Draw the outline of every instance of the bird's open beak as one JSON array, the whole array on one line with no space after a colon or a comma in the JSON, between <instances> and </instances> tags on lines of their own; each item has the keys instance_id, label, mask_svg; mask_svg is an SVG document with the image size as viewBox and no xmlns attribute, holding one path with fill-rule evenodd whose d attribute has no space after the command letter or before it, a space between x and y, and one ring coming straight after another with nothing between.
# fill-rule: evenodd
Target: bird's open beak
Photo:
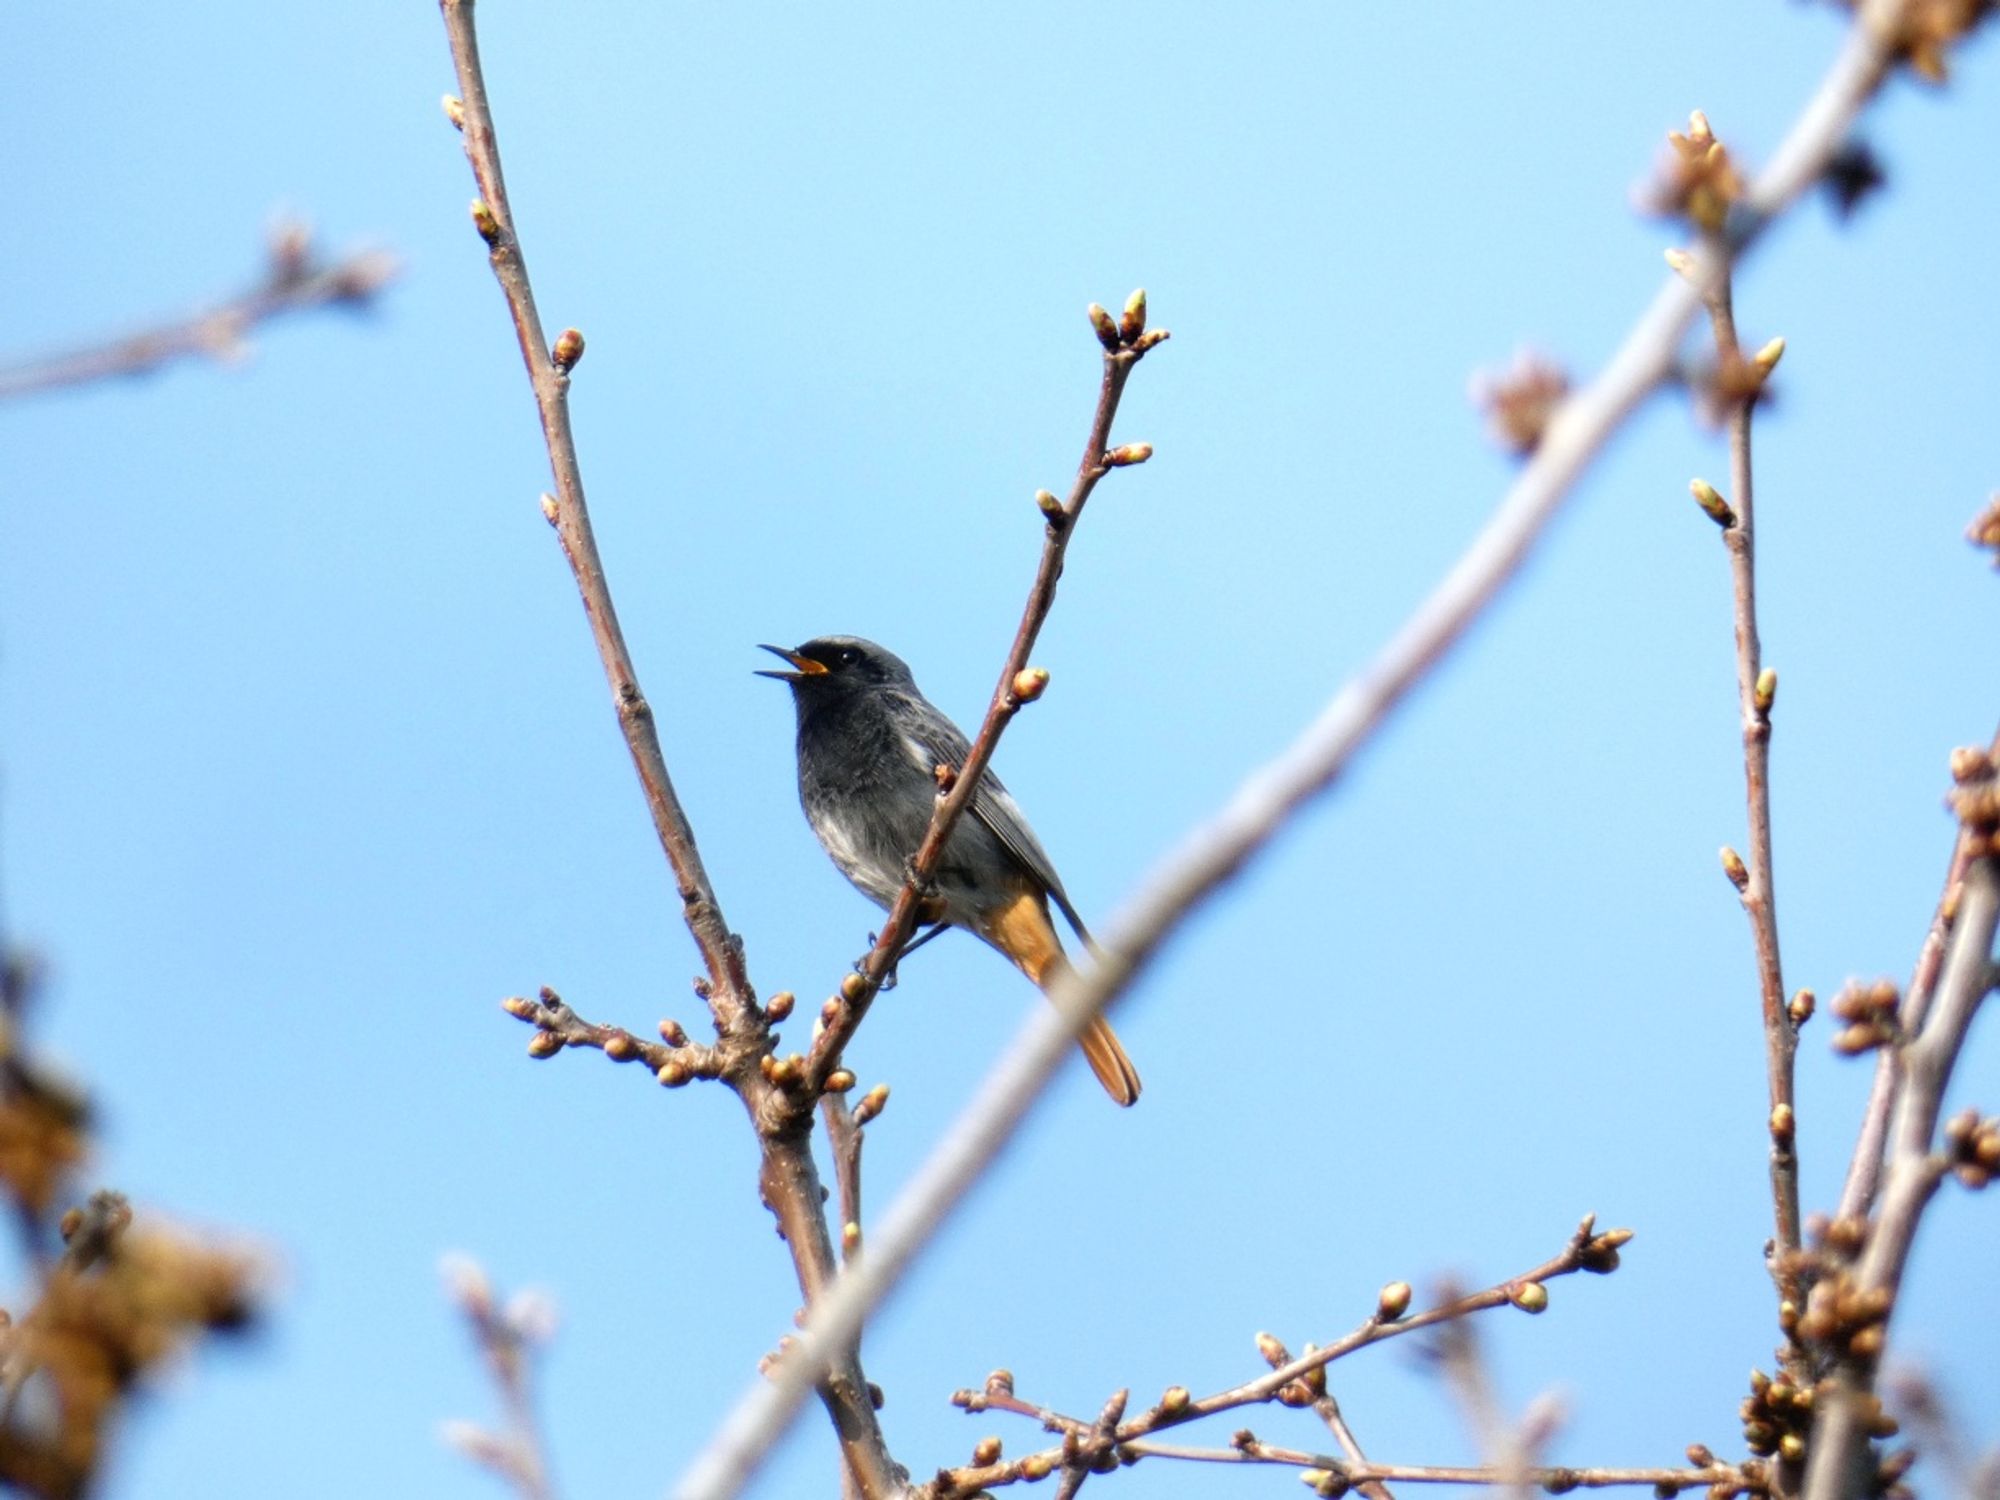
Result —
<instances>
[{"instance_id":1,"label":"bird's open beak","mask_svg":"<svg viewBox=\"0 0 2000 1500\"><path fill-rule=\"evenodd\" d=\"M785 648L773 645L764 644L759 647L780 657L797 669L793 671L759 670L755 674L795 684L807 677L825 674L828 669L824 664Z\"/></svg>"}]
</instances>

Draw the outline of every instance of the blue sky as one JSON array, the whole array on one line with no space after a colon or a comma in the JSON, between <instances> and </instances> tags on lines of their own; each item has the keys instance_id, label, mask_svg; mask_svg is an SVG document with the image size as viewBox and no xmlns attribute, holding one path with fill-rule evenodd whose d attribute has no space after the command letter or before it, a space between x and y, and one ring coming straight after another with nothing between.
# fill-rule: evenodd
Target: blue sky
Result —
<instances>
[{"instance_id":1,"label":"blue sky","mask_svg":"<svg viewBox=\"0 0 2000 1500\"><path fill-rule=\"evenodd\" d=\"M718 1089L659 1090L588 1055L531 1064L497 1000L548 982L600 1019L697 1022L695 966L538 493L547 471L511 332L466 215L470 175L436 104L452 76L432 5L150 7L111 1L0 18L0 258L8 349L31 351L174 312L249 278L274 213L308 215L328 245L386 244L407 268L376 312L272 328L247 369L198 367L10 408L0 576L0 877L9 927L54 965L42 1032L104 1101L103 1176L150 1206L259 1237L284 1267L269 1332L251 1350L200 1361L123 1445L110 1494L491 1494L434 1431L491 1407L434 1271L454 1248L555 1293L566 1314L545 1387L557 1472L568 1494L659 1493L789 1324L791 1269L758 1208L741 1110ZM1036 657L1054 679L998 760L1087 917L1106 913L1177 836L1310 716L1464 545L1509 478L1463 392L1526 343L1582 371L1601 360L1658 282L1672 229L1634 214L1629 193L1694 106L1752 164L1769 152L1839 44L1831 6L1067 8L488 7L481 28L512 190L546 319L588 335L574 409L601 545L676 777L760 987L824 994L876 921L811 842L792 793L790 710L752 647L839 630L888 643L961 723L981 709L1040 545L1031 493L1072 473L1097 375L1083 307L1145 285L1173 341L1137 373L1118 430L1159 455L1099 489ZM1342 786L1190 929L1119 1017L1148 1094L1121 1114L1078 1067L869 1337L892 1444L920 1472L1031 1428L950 1410L949 1392L1007 1364L1030 1399L1092 1411L1114 1387L1219 1389L1256 1371L1255 1330L1322 1342L1365 1316L1384 1280L1499 1279L1550 1255L1585 1209L1639 1232L1617 1277L1559 1283L1544 1318L1493 1317L1486 1331L1509 1400L1566 1392L1562 1462L1668 1462L1696 1438L1733 1453L1745 1371L1770 1360L1760 1036L1747 930L1714 851L1743 837L1725 559L1685 483L1726 470L1718 438L1663 398L1619 438L1508 598ZM2000 692L1996 580L1960 535L2000 479L1992 163L2000 85L1987 41L1943 91L1898 82L1867 121L1892 183L1849 227L1806 203L1741 278L1743 336L1791 343L1759 441L1765 655L1781 674L1773 768L1787 981L1907 975L1945 867L1947 751L1992 735ZM895 1094L867 1149L875 1205L908 1175L1036 997L982 946L952 938L917 958L850 1055ZM1919 1250L1898 1336L1971 1409L2000 1379L1993 1202L1951 1192ZM1372 1455L1407 1463L1470 1455L1450 1405L1412 1359L1381 1349L1337 1368L1334 1388ZM1866 1081L1815 1022L1800 1055L1807 1202L1834 1197ZM1109 1482L1131 1495L1292 1493L1284 1474L1143 1467ZM827 1493L830 1439L808 1419L759 1492ZM1953 1097L1996 1107L1990 1027ZM1320 1443L1311 1418L1271 1411L1253 1423L1274 1442Z\"/></svg>"}]
</instances>

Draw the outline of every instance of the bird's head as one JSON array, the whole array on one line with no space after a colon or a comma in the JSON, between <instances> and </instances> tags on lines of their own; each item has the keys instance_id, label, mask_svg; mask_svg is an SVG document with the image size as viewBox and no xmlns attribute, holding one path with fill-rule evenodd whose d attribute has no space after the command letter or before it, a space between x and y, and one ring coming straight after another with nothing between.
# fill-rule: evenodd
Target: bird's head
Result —
<instances>
[{"instance_id":1,"label":"bird's head","mask_svg":"<svg viewBox=\"0 0 2000 1500\"><path fill-rule=\"evenodd\" d=\"M785 660L793 670L763 670L756 674L788 683L801 701L830 699L878 685L911 686L911 671L899 657L873 642L851 636L828 636L810 640L793 649L764 644L761 648Z\"/></svg>"}]
</instances>

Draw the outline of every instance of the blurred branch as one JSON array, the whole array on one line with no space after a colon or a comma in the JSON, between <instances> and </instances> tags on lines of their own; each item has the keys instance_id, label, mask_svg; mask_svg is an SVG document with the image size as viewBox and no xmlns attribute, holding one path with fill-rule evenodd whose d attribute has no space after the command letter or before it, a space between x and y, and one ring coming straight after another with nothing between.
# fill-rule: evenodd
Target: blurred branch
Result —
<instances>
[{"instance_id":1,"label":"blurred branch","mask_svg":"<svg viewBox=\"0 0 2000 1500\"><path fill-rule=\"evenodd\" d=\"M1448 1324L1503 1305L1538 1314L1548 1306L1546 1282L1581 1270L1606 1275L1618 1268L1620 1248L1632 1237L1628 1230L1596 1231L1594 1216L1586 1216L1560 1253L1531 1270L1476 1292L1449 1294L1428 1310L1409 1313L1409 1285L1396 1282L1383 1289L1375 1313L1352 1331L1323 1348L1309 1348L1296 1357L1269 1335L1259 1335L1258 1346L1272 1368L1267 1374L1197 1400L1183 1387L1171 1387L1151 1408L1111 1424L1072 1417L1018 1400L1008 1371L995 1371L981 1391L961 1390L952 1401L971 1414L995 1409L1030 1418L1064 1438L1060 1446L1003 1463L996 1457L963 1468L943 1470L916 1494L923 1500L940 1500L1054 1472L1086 1471L1109 1462L1151 1434L1251 1405L1273 1402L1292 1407L1315 1407L1326 1394L1325 1369L1332 1363L1376 1343ZM1371 1472L1357 1476L1357 1481L1396 1478ZM1358 1464L1352 1455L1335 1465Z\"/></svg>"},{"instance_id":2,"label":"blurred branch","mask_svg":"<svg viewBox=\"0 0 2000 1500\"><path fill-rule=\"evenodd\" d=\"M1906 0L1863 0L1842 50L1767 167L1731 211L1727 228L1692 255L1686 275L1671 275L1596 380L1563 400L1500 508L1448 574L1376 658L1344 686L1294 745L1246 781L1218 817L1186 839L1110 925L1098 962L1053 987L1054 1012L1036 1016L870 1237L870 1253L845 1273L835 1292L812 1310L787 1371L745 1394L675 1489L681 1500L717 1500L737 1494L797 1409L812 1376L844 1348L1012 1135L1088 1021L1129 988L1187 916L1248 863L1303 807L1329 788L1412 690L1459 640L1516 571L1573 486L1624 419L1672 373L1679 342L1707 292L1769 225L1821 177L1862 107L1880 86L1901 50Z\"/></svg>"},{"instance_id":3,"label":"blurred branch","mask_svg":"<svg viewBox=\"0 0 2000 1500\"><path fill-rule=\"evenodd\" d=\"M254 285L213 308L93 347L0 366L0 401L32 396L97 381L148 374L178 360L193 358L238 362L248 353L247 338L256 327L286 315L328 307L365 308L400 269L394 256L382 250L356 251L330 263L319 263L305 226L289 222L278 225L270 235L265 273Z\"/></svg>"},{"instance_id":4,"label":"blurred branch","mask_svg":"<svg viewBox=\"0 0 2000 1500\"><path fill-rule=\"evenodd\" d=\"M1731 496L1726 502L1701 480L1694 481L1698 501L1721 526L1730 566L1740 724L1743 750L1749 855L1747 863L1725 848L1723 862L1748 916L1753 939L1767 1067L1769 1172L1775 1230L1768 1261L1779 1301L1795 1317L1805 1301L1799 1266L1801 1223L1796 1140L1795 1071L1798 1025L1789 1009L1784 985L1776 907L1770 796L1770 740L1777 676L1762 665L1757 605L1752 420L1765 385L1784 349L1777 339L1749 358L1742 351L1734 318L1732 278L1726 274L1708 291L1707 302L1718 360L1711 382L1714 398L1725 408L1729 444ZM1811 1385L1811 1371L1795 1339L1788 1342L1784 1366L1799 1385ZM1704 119L1699 135L1713 143Z\"/></svg>"},{"instance_id":5,"label":"blurred branch","mask_svg":"<svg viewBox=\"0 0 2000 1500\"><path fill-rule=\"evenodd\" d=\"M1898 1013L1897 1025L1904 1034L1914 1034L1922 1029L1942 967L1954 921L1963 899L1965 876L1983 843L1972 828L1961 828L1955 838L1943 890ZM1838 1219L1863 1220L1872 1211L1879 1185L1890 1115L1899 1085L1901 1056L1897 1048L1880 1048L1870 1095L1836 1215ZM1996 734L1986 754L1989 762L2000 761L2000 731Z\"/></svg>"},{"instance_id":6,"label":"blurred branch","mask_svg":"<svg viewBox=\"0 0 2000 1500\"><path fill-rule=\"evenodd\" d=\"M555 1494L532 1394L533 1358L553 1333L554 1313L546 1299L534 1293L522 1293L503 1310L497 1303L485 1270L467 1258L451 1257L444 1268L450 1292L466 1321L498 1394L506 1424L504 1434L495 1434L468 1423L447 1424L446 1439L473 1461L497 1473L525 1500L552 1500Z\"/></svg>"},{"instance_id":7,"label":"blurred branch","mask_svg":"<svg viewBox=\"0 0 2000 1500\"><path fill-rule=\"evenodd\" d=\"M542 503L574 574L654 827L676 880L684 918L708 970L699 988L719 1032L715 1068L742 1100L759 1135L760 1190L790 1251L799 1287L809 1304L819 1297L837 1270L810 1141L810 1095L801 1096L799 1068L774 1060L775 1036L749 981L740 939L728 928L667 769L651 708L642 693L616 614L591 525L568 410L570 373L584 352L583 335L567 328L552 347L546 339L508 199L474 28L472 0L439 0L460 94L445 101L446 115L459 128L480 195L471 212L511 316L540 417L556 489ZM837 1433L844 1462L866 1500L891 1494L893 1467L858 1357L858 1329L806 1378L819 1389ZM610 1056L643 1055L636 1038L578 1022L545 1003L546 1014L529 1015L541 1029L533 1045L601 1045ZM655 1072L662 1082L671 1082L669 1058Z\"/></svg>"},{"instance_id":8,"label":"blurred branch","mask_svg":"<svg viewBox=\"0 0 2000 1500\"><path fill-rule=\"evenodd\" d=\"M910 861L910 871L874 947L855 974L849 975L830 1004L808 1061L808 1077L815 1086L833 1070L915 928L922 900L954 827L973 798L1005 728L1024 702L1039 694L1046 677L1024 679L1033 645L1051 610L1068 547L1083 510L1098 482L1112 469L1144 462L1153 451L1147 443L1110 447L1110 433L1126 382L1141 357L1169 337L1165 330L1147 330L1145 293L1136 291L1118 321L1094 303L1088 311L1103 348L1100 388L1084 449L1068 498L1060 503L1050 492L1039 492L1038 502L1048 525L1038 569L988 709L962 766L948 768L952 778L942 787L926 835Z\"/></svg>"},{"instance_id":9,"label":"blurred branch","mask_svg":"<svg viewBox=\"0 0 2000 1500\"><path fill-rule=\"evenodd\" d=\"M1820 1389L1803 1493L1807 1500L1835 1500L1863 1492L1871 1422L1880 1406L1874 1394L1876 1368L1918 1225L1951 1160L1935 1150L1936 1129L1947 1085L1978 1007L2000 979L1993 955L1996 929L2000 929L2000 784L1989 761L1986 775L1957 795L1961 819L1986 847L1967 869L1941 976L1921 1030L1901 1044L1900 1079L1890 1117L1888 1154L1877 1208L1852 1266L1830 1271L1814 1286L1808 1309L1809 1330L1837 1353L1830 1385Z\"/></svg>"}]
</instances>

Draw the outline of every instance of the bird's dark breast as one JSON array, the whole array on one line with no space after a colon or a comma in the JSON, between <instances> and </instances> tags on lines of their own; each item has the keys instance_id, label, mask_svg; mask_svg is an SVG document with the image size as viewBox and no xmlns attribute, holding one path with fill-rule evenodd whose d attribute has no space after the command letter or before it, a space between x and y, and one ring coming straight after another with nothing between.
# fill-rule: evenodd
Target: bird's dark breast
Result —
<instances>
[{"instance_id":1,"label":"bird's dark breast","mask_svg":"<svg viewBox=\"0 0 2000 1500\"><path fill-rule=\"evenodd\" d=\"M874 701L827 704L801 717L798 728L801 805L816 835L841 871L865 893L885 907L891 904L904 882L906 866L925 836L936 804L935 776L920 768L888 714ZM934 877L947 908L966 915L965 895L1012 863L990 831L968 812L956 825Z\"/></svg>"}]
</instances>

